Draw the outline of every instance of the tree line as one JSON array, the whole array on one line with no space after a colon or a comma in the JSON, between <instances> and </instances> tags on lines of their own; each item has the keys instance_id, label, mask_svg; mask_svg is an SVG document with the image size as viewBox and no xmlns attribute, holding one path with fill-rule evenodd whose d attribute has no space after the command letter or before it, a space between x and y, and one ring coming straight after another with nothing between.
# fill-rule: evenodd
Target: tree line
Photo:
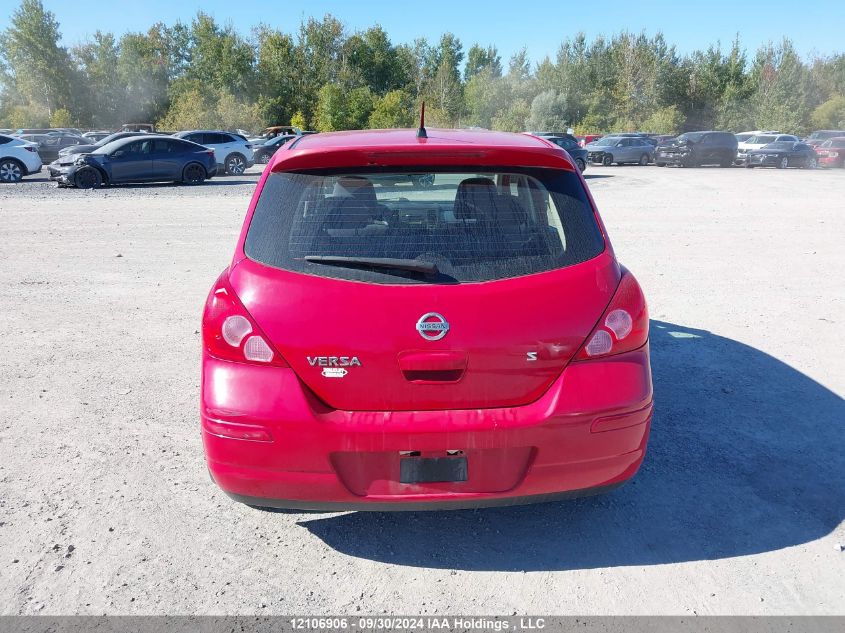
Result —
<instances>
[{"instance_id":1,"label":"tree line","mask_svg":"<svg viewBox=\"0 0 845 633\"><path fill-rule=\"evenodd\" d=\"M333 15L305 19L292 33L260 23L247 36L199 11L190 23L154 24L145 31L120 36L99 30L85 43L68 48L61 46L60 24L39 0L22 0L0 38L0 127L76 127L112 129L125 122L153 122L166 130L212 128L260 130L267 125L290 124L321 131L412 126L422 101L426 102L427 124L448 127L469 126L512 131L574 129L581 134L634 129L668 134L697 129L771 129L799 133L818 128L845 128L845 53L803 60L788 39L768 43L749 56L738 38L725 49L719 44L682 55L661 35L624 32L589 40L581 33L565 39L555 53L532 65L524 49L504 62L495 46L474 43L466 50L456 35L447 32L435 43L423 38L395 45L381 25L351 34Z\"/></svg>"}]
</instances>

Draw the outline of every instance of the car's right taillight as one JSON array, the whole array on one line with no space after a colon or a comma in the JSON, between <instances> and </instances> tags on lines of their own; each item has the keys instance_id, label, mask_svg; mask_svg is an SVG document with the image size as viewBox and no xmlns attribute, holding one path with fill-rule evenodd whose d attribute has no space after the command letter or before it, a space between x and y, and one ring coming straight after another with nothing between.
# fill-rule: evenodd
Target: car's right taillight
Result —
<instances>
[{"instance_id":1,"label":"car's right taillight","mask_svg":"<svg viewBox=\"0 0 845 633\"><path fill-rule=\"evenodd\" d=\"M228 282L228 271L224 271L217 280L207 299L203 315L202 327L203 345L210 355L220 359L238 362L287 367L288 366L246 310Z\"/></svg>"},{"instance_id":2,"label":"car's right taillight","mask_svg":"<svg viewBox=\"0 0 845 633\"><path fill-rule=\"evenodd\" d=\"M623 274L615 293L597 325L587 338L586 342L576 355L574 360L587 360L614 355L640 348L647 342L649 325L647 305L639 284L630 272L623 268Z\"/></svg>"},{"instance_id":3,"label":"car's right taillight","mask_svg":"<svg viewBox=\"0 0 845 633\"><path fill-rule=\"evenodd\" d=\"M37 153L37 147L33 146L24 146L24 150L25 149L28 151L35 153Z\"/></svg>"}]
</instances>

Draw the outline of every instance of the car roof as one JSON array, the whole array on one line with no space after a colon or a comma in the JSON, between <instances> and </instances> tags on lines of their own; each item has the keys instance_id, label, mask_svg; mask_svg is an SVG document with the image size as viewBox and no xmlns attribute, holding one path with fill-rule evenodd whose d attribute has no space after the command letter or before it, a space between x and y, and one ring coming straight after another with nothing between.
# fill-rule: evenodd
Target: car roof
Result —
<instances>
[{"instance_id":1,"label":"car roof","mask_svg":"<svg viewBox=\"0 0 845 633\"><path fill-rule=\"evenodd\" d=\"M301 136L287 143L273 157L271 171L281 171L303 169L392 166L495 165L575 169L570 157L555 144L547 140L526 134L483 130L429 128L425 138L417 137L417 129L396 129L335 132Z\"/></svg>"},{"instance_id":2,"label":"car roof","mask_svg":"<svg viewBox=\"0 0 845 633\"><path fill-rule=\"evenodd\" d=\"M158 139L167 140L173 140L173 136L162 134L140 134L136 136L129 136L111 141L99 147L97 151L104 150L107 148L115 148L134 142L141 140L154 140ZM182 139L178 140L190 143L190 141L185 141Z\"/></svg>"},{"instance_id":3,"label":"car roof","mask_svg":"<svg viewBox=\"0 0 845 633\"><path fill-rule=\"evenodd\" d=\"M197 130L190 130L177 132L175 135L189 134L194 133L218 133L238 136L238 134L224 130L202 129Z\"/></svg>"},{"instance_id":4,"label":"car roof","mask_svg":"<svg viewBox=\"0 0 845 633\"><path fill-rule=\"evenodd\" d=\"M405 129L393 129L332 132L304 136L296 145L298 149L306 149L343 147L347 148L362 147L386 147L402 145L412 142L419 144L444 146L449 145L476 145L506 147L547 147L547 145L532 135L476 129L451 129L427 128L427 138L421 140L416 137L417 129Z\"/></svg>"}]
</instances>

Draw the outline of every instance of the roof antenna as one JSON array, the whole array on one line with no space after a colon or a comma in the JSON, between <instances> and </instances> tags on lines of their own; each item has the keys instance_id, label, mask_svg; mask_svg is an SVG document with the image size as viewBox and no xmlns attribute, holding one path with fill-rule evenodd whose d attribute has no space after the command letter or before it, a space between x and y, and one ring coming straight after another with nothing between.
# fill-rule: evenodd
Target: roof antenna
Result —
<instances>
[{"instance_id":1,"label":"roof antenna","mask_svg":"<svg viewBox=\"0 0 845 633\"><path fill-rule=\"evenodd\" d=\"M427 138L427 133L425 127L425 102L423 101L421 105L420 123L419 128L416 134L416 138Z\"/></svg>"}]
</instances>

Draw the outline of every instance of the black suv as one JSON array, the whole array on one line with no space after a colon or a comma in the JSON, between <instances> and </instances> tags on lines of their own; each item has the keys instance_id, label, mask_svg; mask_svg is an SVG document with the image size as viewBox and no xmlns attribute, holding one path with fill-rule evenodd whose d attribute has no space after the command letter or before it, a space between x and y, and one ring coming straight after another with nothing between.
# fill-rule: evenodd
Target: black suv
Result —
<instances>
[{"instance_id":1,"label":"black suv","mask_svg":"<svg viewBox=\"0 0 845 633\"><path fill-rule=\"evenodd\" d=\"M666 143L658 146L655 155L655 162L657 166L674 165L689 167L707 165L719 165L723 167L730 167L736 158L738 143L733 133L718 131L700 131L684 133Z\"/></svg>"}]
</instances>

